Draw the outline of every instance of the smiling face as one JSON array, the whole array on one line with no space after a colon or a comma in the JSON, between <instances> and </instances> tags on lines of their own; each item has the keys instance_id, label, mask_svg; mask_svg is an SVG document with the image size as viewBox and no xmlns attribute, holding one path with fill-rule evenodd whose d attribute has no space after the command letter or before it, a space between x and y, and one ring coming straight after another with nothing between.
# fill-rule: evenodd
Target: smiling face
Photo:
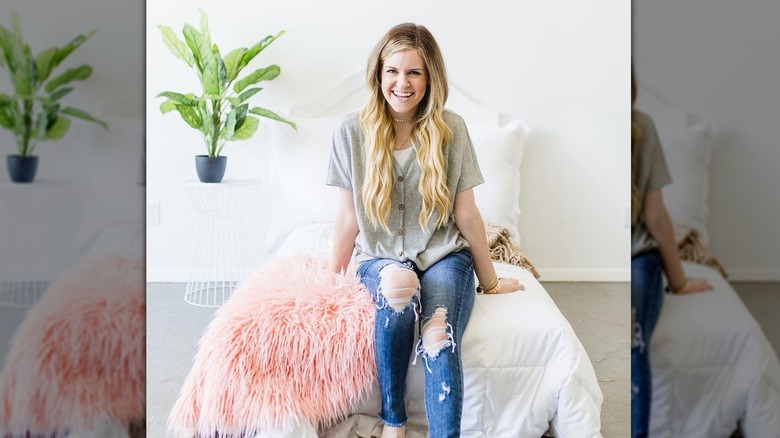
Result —
<instances>
[{"instance_id":1,"label":"smiling face","mask_svg":"<svg viewBox=\"0 0 780 438\"><path fill-rule=\"evenodd\" d=\"M416 115L418 106L425 95L428 83L428 76L423 59L416 50L411 49L396 52L386 58L383 63L381 77L381 88L384 96L389 105L391 114L394 118L403 119L409 119Z\"/></svg>"}]
</instances>

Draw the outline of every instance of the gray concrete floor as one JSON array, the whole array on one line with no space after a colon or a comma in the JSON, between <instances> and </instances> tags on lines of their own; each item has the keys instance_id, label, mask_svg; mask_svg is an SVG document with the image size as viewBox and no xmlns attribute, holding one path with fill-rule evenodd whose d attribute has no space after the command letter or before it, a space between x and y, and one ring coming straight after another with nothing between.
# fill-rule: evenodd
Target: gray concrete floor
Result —
<instances>
[{"instance_id":1,"label":"gray concrete floor","mask_svg":"<svg viewBox=\"0 0 780 438\"><path fill-rule=\"evenodd\" d=\"M629 283L543 283L546 289L569 321L583 344L592 362L604 396L602 408L602 432L605 438L624 437L630 435L630 352L629 348L630 292ZM165 437L165 423L197 350L197 341L213 315L214 309L195 307L183 301L184 284L154 283L147 286L147 436Z\"/></svg>"},{"instance_id":2,"label":"gray concrete floor","mask_svg":"<svg viewBox=\"0 0 780 438\"><path fill-rule=\"evenodd\" d=\"M605 399L602 409L602 433L607 438L628 437L630 429L630 405L629 401L630 371L629 338L625 335L629 322L629 292L627 283L542 283L569 321L585 347L592 362ZM148 437L164 437L166 419L182 385L197 349L196 343L212 316L214 309L195 307L183 301L184 284L149 284L147 292L147 405ZM780 307L780 283L757 283L735 282L733 286L747 307L758 321L776 352L780 352L780 321L776 316ZM27 310L0 306L0 363L4 363L9 341Z\"/></svg>"},{"instance_id":3,"label":"gray concrete floor","mask_svg":"<svg viewBox=\"0 0 780 438\"><path fill-rule=\"evenodd\" d=\"M730 282L749 311L758 322L773 348L775 353L780 356L780 318L777 317L780 313L780 283L776 282Z\"/></svg>"}]
</instances>

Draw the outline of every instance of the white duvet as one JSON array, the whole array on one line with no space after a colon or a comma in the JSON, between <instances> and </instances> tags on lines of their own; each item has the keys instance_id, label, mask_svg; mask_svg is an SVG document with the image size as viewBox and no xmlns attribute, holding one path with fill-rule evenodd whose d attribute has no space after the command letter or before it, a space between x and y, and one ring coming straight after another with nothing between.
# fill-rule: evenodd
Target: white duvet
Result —
<instances>
[{"instance_id":1,"label":"white duvet","mask_svg":"<svg viewBox=\"0 0 780 438\"><path fill-rule=\"evenodd\" d=\"M499 276L514 276L525 284L525 292L494 296L478 295L470 320L461 343L464 371L464 409L461 427L463 437L540 438L548 429L558 438L575 438L600 437L600 413L603 397L592 365L582 345L569 324L543 287L527 270L511 265L495 263ZM313 224L296 229L289 237L276 255L284 256L302 253L325 257L330 255L332 228L331 224ZM410 428L425 428L425 414L423 397L424 367L421 360L411 367L407 388L407 411ZM374 416L379 412L380 398L376 387L369 400L358 412Z\"/></svg>"},{"instance_id":2,"label":"white duvet","mask_svg":"<svg viewBox=\"0 0 780 438\"><path fill-rule=\"evenodd\" d=\"M708 438L729 437L740 422L746 437L780 437L780 366L776 355L754 318L750 314L733 289L717 271L707 267L685 262L684 268L688 276L706 278L713 286L713 291L701 294L680 296L667 295L651 343L651 359L654 377L653 402L651 420L651 438L694 437Z\"/></svg>"}]
</instances>

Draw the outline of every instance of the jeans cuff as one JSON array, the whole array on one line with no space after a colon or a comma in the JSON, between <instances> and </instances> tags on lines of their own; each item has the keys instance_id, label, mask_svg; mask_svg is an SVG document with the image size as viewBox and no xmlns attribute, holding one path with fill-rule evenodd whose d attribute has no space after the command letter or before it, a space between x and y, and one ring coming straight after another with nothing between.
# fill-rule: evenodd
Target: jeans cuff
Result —
<instances>
[{"instance_id":1,"label":"jeans cuff","mask_svg":"<svg viewBox=\"0 0 780 438\"><path fill-rule=\"evenodd\" d=\"M407 425L408 419L403 421L404 422L395 422L387 421L380 413L378 416L385 426L396 427L403 427Z\"/></svg>"}]
</instances>

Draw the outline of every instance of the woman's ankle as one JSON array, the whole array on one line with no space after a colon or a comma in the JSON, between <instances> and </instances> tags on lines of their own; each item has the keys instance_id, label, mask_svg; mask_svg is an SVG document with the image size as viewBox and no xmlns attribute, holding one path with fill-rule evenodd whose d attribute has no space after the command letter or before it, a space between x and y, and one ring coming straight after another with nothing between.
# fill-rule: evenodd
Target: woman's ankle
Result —
<instances>
[{"instance_id":1,"label":"woman's ankle","mask_svg":"<svg viewBox=\"0 0 780 438\"><path fill-rule=\"evenodd\" d=\"M405 438L405 426L396 427L385 425L382 432L381 438Z\"/></svg>"}]
</instances>

